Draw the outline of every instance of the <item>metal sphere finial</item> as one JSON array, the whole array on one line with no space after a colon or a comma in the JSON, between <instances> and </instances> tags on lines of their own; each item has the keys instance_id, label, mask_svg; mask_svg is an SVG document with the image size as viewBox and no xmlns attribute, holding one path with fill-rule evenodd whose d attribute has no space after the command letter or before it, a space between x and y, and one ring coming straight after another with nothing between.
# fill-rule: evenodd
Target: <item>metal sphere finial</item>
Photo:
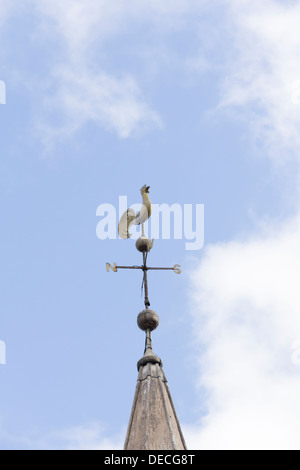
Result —
<instances>
[{"instance_id":1,"label":"metal sphere finial","mask_svg":"<svg viewBox=\"0 0 300 470\"><path fill-rule=\"evenodd\" d=\"M151 240L144 235L141 236L141 237L137 239L136 243L136 247L139 252L144 253L149 253L153 246L154 240L151 241Z\"/></svg>"},{"instance_id":2,"label":"metal sphere finial","mask_svg":"<svg viewBox=\"0 0 300 470\"><path fill-rule=\"evenodd\" d=\"M154 310L148 309L143 309L139 314L137 318L137 323L140 329L144 331L148 330L152 331L158 327L159 323L159 318L157 314Z\"/></svg>"}]
</instances>

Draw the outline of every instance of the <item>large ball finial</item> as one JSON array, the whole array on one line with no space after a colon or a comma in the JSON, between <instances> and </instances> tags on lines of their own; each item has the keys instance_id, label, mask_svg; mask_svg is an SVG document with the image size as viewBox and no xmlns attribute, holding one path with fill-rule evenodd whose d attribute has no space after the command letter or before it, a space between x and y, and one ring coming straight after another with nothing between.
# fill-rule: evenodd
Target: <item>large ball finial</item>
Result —
<instances>
[{"instance_id":1,"label":"large ball finial","mask_svg":"<svg viewBox=\"0 0 300 470\"><path fill-rule=\"evenodd\" d=\"M140 312L137 318L137 323L140 329L144 331L148 330L152 331L158 327L159 323L159 318L157 314L154 310L148 309L144 309L144 310Z\"/></svg>"}]
</instances>

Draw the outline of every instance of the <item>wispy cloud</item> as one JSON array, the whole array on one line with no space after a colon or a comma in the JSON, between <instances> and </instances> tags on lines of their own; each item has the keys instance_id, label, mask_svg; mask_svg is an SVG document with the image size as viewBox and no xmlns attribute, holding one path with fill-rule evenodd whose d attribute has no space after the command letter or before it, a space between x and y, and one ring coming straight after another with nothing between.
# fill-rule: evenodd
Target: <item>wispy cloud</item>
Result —
<instances>
[{"instance_id":1,"label":"wispy cloud","mask_svg":"<svg viewBox=\"0 0 300 470\"><path fill-rule=\"evenodd\" d=\"M141 25L163 26L164 32L176 29L185 21L185 14L193 14L203 5L207 4L207 0L188 0L184 2L180 0L169 0L162 2L151 0L145 3L138 0L130 0L126 2L119 0L108 2L104 0L87 0L83 3L78 0L66 0L62 3L57 0L30 0L41 15L43 21L42 26L48 28L52 22L52 28L49 33L55 33L65 38L66 45L72 55L81 54L96 41L104 42L112 36L121 36L124 32Z\"/></svg>"},{"instance_id":2,"label":"wispy cloud","mask_svg":"<svg viewBox=\"0 0 300 470\"><path fill-rule=\"evenodd\" d=\"M8 0L1 0L0 3L0 25L4 23L10 15L14 8L14 7L10 1Z\"/></svg>"},{"instance_id":3,"label":"wispy cloud","mask_svg":"<svg viewBox=\"0 0 300 470\"><path fill-rule=\"evenodd\" d=\"M111 62L110 54L114 53L107 45L111 39L121 41L125 35L143 27L153 29L153 34L166 34L184 25L185 15L195 11L196 5L195 0L158 2L154 0L145 3L134 0L127 2L120 0L112 2L88 0L84 3L76 0L67 0L63 2L46 0L32 2L39 17L37 36L52 41L57 50L55 61L49 64L48 93L51 99L42 100L45 105L37 120L42 138L49 147L57 138L72 135L86 123L92 121L105 129L115 133L122 138L127 138L139 131L162 127L162 119L157 110L152 107L145 91L136 74L128 69L124 72L116 72L114 67L108 66ZM60 126L52 125L53 120L48 115L49 111L55 112ZM47 93L44 83L42 92Z\"/></svg>"},{"instance_id":4,"label":"wispy cloud","mask_svg":"<svg viewBox=\"0 0 300 470\"><path fill-rule=\"evenodd\" d=\"M220 108L238 112L238 117L243 116L248 122L256 138L268 150L274 161L283 161L291 151L294 155L299 155L300 143L299 131L300 119L299 90L300 68L299 54L300 46L300 37L298 33L298 26L300 19L300 6L298 2L282 3L272 0L268 0L264 2L252 1L235 2L234 0L227 0L228 12L227 21L233 22L231 31L233 48L230 57L225 64L225 78L222 85Z\"/></svg>"},{"instance_id":5,"label":"wispy cloud","mask_svg":"<svg viewBox=\"0 0 300 470\"><path fill-rule=\"evenodd\" d=\"M106 450L123 449L123 444L124 436L119 435L110 438L106 436L105 437L106 431L99 423L91 423L87 425L76 426L60 431L55 432L45 437L43 448L50 449L82 450Z\"/></svg>"},{"instance_id":6,"label":"wispy cloud","mask_svg":"<svg viewBox=\"0 0 300 470\"><path fill-rule=\"evenodd\" d=\"M54 93L43 100L44 108L47 116L56 115L60 116L59 124L55 124L48 119L44 120L39 124L41 136L46 146L51 145L58 138L70 136L81 128L86 123L93 122L107 130L115 133L122 138L127 138L136 131L147 130L151 127L162 127L162 121L158 114L150 108L143 98L140 90L135 80L130 75L117 78L102 72L93 73L88 69L82 70L66 65L57 68L53 78L56 84Z\"/></svg>"},{"instance_id":7,"label":"wispy cloud","mask_svg":"<svg viewBox=\"0 0 300 470\"><path fill-rule=\"evenodd\" d=\"M49 432L44 432L40 429L29 433L25 436L11 435L5 430L2 423L0 430L0 434L2 438L2 447L5 443L5 449L36 450L109 450L122 449L124 441L125 429L115 435L108 437L107 429L98 422L90 422L90 423L74 426Z\"/></svg>"}]
</instances>

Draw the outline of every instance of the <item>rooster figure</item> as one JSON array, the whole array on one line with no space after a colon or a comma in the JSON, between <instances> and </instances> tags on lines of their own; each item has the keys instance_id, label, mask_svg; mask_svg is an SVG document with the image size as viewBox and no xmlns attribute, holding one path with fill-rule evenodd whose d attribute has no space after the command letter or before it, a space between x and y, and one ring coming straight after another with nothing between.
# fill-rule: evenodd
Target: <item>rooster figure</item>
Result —
<instances>
[{"instance_id":1,"label":"rooster figure","mask_svg":"<svg viewBox=\"0 0 300 470\"><path fill-rule=\"evenodd\" d=\"M119 236L123 239L127 239L131 237L129 230L131 225L138 225L142 224L142 228L143 230L143 225L149 218L151 216L152 208L151 202L149 196L149 192L150 186L144 185L140 190L142 197L143 201L142 206L139 212L137 214L131 207L126 211L121 218L119 223L118 230Z\"/></svg>"}]
</instances>

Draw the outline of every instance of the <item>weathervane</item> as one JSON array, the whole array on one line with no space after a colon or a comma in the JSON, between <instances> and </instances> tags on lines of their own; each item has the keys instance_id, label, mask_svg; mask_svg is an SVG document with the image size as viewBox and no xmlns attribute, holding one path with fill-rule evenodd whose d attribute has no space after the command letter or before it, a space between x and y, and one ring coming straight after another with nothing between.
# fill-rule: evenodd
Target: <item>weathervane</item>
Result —
<instances>
[{"instance_id":1,"label":"weathervane","mask_svg":"<svg viewBox=\"0 0 300 470\"><path fill-rule=\"evenodd\" d=\"M153 362L161 362L160 359L153 355L151 343L151 331L158 327L159 319L155 311L149 309L150 305L149 297L147 272L150 270L171 270L177 274L181 273L180 265L176 264L172 267L151 267L147 266L147 257L153 246L154 240L151 240L145 236L144 229L144 223L150 218L152 211L152 207L149 195L150 186L144 185L140 191L143 199L143 203L140 211L136 214L132 208L127 209L121 218L119 223L118 230L120 238L127 239L131 237L129 230L131 225L141 225L141 237L136 240L136 249L143 254L143 264L140 266L118 266L115 262L113 266L109 263L106 263L106 271L109 272L110 268L113 272L117 272L120 269L138 269L143 271L143 279L142 288L144 288L144 299L145 309L138 316L138 325L142 330L146 332L146 336L145 355L138 364L147 356L148 360L150 358L157 360Z\"/></svg>"}]
</instances>

